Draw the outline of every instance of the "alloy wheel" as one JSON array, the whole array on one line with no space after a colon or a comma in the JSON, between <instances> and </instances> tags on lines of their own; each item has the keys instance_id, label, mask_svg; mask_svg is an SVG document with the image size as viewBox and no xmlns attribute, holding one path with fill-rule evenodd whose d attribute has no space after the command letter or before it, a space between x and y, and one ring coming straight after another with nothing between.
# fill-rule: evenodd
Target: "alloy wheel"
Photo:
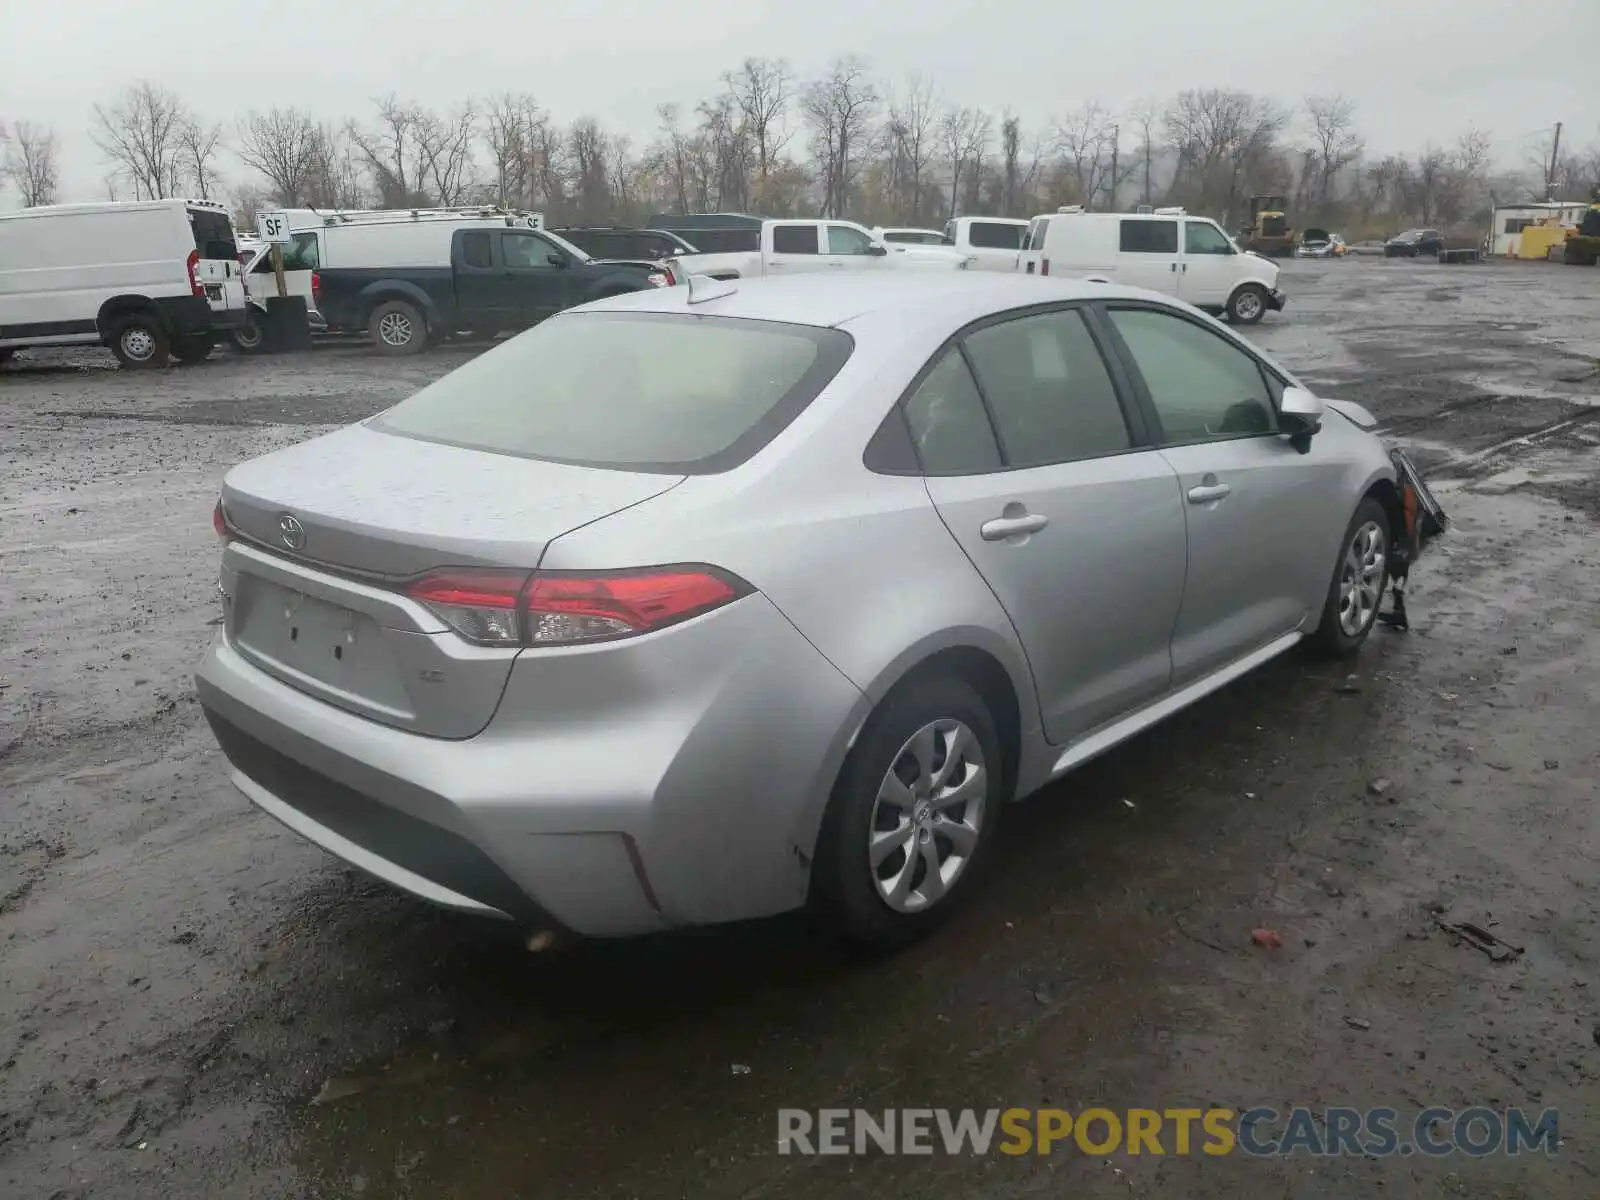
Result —
<instances>
[{"instance_id":1,"label":"alloy wheel","mask_svg":"<svg viewBox=\"0 0 1600 1200\"><path fill-rule=\"evenodd\" d=\"M1341 567L1339 599L1339 621L1342 632L1347 636L1353 637L1363 633L1373 619L1381 599L1387 558L1387 537L1375 521L1368 521L1357 529L1348 547Z\"/></svg>"},{"instance_id":2,"label":"alloy wheel","mask_svg":"<svg viewBox=\"0 0 1600 1200\"><path fill-rule=\"evenodd\" d=\"M981 743L971 729L959 720L932 721L913 734L902 746L880 784L869 824L869 868L880 898L897 913L915 913L926 909L950 892L970 862L982 831L988 781Z\"/></svg>"},{"instance_id":3,"label":"alloy wheel","mask_svg":"<svg viewBox=\"0 0 1600 1200\"><path fill-rule=\"evenodd\" d=\"M412 323L402 312L389 312L382 317L379 324L379 335L386 344L395 347L403 347L411 343L414 333Z\"/></svg>"}]
</instances>

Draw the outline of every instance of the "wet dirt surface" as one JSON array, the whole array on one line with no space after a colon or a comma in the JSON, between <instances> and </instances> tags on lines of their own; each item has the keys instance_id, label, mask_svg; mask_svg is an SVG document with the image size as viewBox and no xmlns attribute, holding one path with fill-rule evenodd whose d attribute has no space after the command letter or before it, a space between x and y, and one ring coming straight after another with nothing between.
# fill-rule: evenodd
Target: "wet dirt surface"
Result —
<instances>
[{"instance_id":1,"label":"wet dirt surface","mask_svg":"<svg viewBox=\"0 0 1600 1200\"><path fill-rule=\"evenodd\" d=\"M945 932L887 963L849 963L801 919L530 956L505 929L434 912L348 870L253 810L231 787L192 697L191 674L217 619L209 510L229 464L377 410L466 358L454 348L398 365L346 346L285 360L230 358L147 377L117 372L102 354L21 357L0 368L0 1197L767 1197L771 1196L1592 1197L1600 1193L1600 940L1594 922L1600 860L1600 475L1600 271L1349 260L1286 269L1290 306L1250 335L1327 394L1361 401L1426 465L1458 527L1414 574L1411 633L1378 630L1353 668L1290 654L1010 811L992 884ZM807 1158L776 1153L779 1107L1254 1107L1428 1107L1559 1107L1562 1145L1556 1157L1270 1159L1169 1155ZM1439 921L1475 921L1525 952L1500 963L1440 930ZM1279 951L1250 945L1256 926L1281 932Z\"/></svg>"}]
</instances>

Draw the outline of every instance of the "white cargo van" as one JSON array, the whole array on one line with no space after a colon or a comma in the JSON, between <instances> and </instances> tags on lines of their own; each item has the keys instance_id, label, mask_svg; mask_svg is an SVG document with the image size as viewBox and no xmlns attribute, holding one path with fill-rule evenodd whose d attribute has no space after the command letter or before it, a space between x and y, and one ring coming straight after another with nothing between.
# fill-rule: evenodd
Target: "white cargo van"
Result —
<instances>
[{"instance_id":1,"label":"white cargo van","mask_svg":"<svg viewBox=\"0 0 1600 1200\"><path fill-rule=\"evenodd\" d=\"M1073 206L1033 218L1015 269L1029 274L1092 277L1166 293L1239 324L1254 324L1269 310L1282 310L1286 299L1278 287L1280 267L1265 257L1241 250L1213 220L1188 214L1180 208L1163 208L1141 213L1090 213Z\"/></svg>"},{"instance_id":2,"label":"white cargo van","mask_svg":"<svg viewBox=\"0 0 1600 1200\"><path fill-rule=\"evenodd\" d=\"M397 210L322 211L310 209L273 210L285 213L293 240L283 245L286 293L304 298L313 331L327 328L315 306L313 274L321 268L386 268L448 264L451 233L457 227L482 225L502 227L511 224L538 229L545 227L542 214L484 206L457 208ZM278 294L270 247L264 245L250 257L245 269L251 307L245 325L233 336L236 347L247 354L262 349L265 301Z\"/></svg>"},{"instance_id":3,"label":"white cargo van","mask_svg":"<svg viewBox=\"0 0 1600 1200\"><path fill-rule=\"evenodd\" d=\"M217 337L244 322L245 295L232 222L224 205L206 201L165 199L36 207L0 216L0 360L21 348L85 344L107 345L125 367L160 366L172 355L187 363L207 357Z\"/></svg>"}]
</instances>

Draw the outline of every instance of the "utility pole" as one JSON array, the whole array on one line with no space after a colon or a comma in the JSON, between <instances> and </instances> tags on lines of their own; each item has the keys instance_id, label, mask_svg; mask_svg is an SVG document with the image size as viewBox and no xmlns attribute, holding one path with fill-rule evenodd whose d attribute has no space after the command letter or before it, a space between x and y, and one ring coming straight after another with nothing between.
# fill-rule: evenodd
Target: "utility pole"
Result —
<instances>
[{"instance_id":1,"label":"utility pole","mask_svg":"<svg viewBox=\"0 0 1600 1200\"><path fill-rule=\"evenodd\" d=\"M1555 126L1554 136L1551 156L1546 175L1546 202L1553 202L1555 198L1554 191L1558 161L1560 139L1563 125L1558 121Z\"/></svg>"},{"instance_id":2,"label":"utility pole","mask_svg":"<svg viewBox=\"0 0 1600 1200\"><path fill-rule=\"evenodd\" d=\"M1109 188L1107 211L1112 212L1117 212L1118 171L1120 144L1120 125L1114 125Z\"/></svg>"}]
</instances>

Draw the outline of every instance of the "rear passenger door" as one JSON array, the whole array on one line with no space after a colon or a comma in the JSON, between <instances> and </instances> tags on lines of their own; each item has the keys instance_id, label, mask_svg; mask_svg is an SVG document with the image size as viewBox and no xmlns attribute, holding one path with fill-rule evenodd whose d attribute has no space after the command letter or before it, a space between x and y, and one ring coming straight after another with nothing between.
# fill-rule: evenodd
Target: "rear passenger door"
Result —
<instances>
[{"instance_id":1,"label":"rear passenger door","mask_svg":"<svg viewBox=\"0 0 1600 1200\"><path fill-rule=\"evenodd\" d=\"M1313 438L1305 454L1278 432L1276 406L1283 384L1245 348L1201 318L1154 306L1108 304L1106 315L1164 457L1178 475L1187 523L1186 584L1172 642L1173 686L1182 686L1299 628L1322 604L1338 548L1312 535L1330 524L1326 515L1344 504L1341 467L1323 439Z\"/></svg>"},{"instance_id":2,"label":"rear passenger door","mask_svg":"<svg viewBox=\"0 0 1600 1200\"><path fill-rule=\"evenodd\" d=\"M518 282L494 259L492 233L482 229L468 229L456 233L457 249L454 256L457 317L463 327L480 333L519 328L521 305Z\"/></svg>"},{"instance_id":3,"label":"rear passenger door","mask_svg":"<svg viewBox=\"0 0 1600 1200\"><path fill-rule=\"evenodd\" d=\"M940 516L1004 606L1028 655L1048 739L1067 743L1161 694L1171 675L1169 644L1184 585L1184 517L1174 471L1148 442L1138 412L1115 381L1085 311L1070 306L1016 315L975 328L937 358L906 400L906 417Z\"/></svg>"}]
</instances>

